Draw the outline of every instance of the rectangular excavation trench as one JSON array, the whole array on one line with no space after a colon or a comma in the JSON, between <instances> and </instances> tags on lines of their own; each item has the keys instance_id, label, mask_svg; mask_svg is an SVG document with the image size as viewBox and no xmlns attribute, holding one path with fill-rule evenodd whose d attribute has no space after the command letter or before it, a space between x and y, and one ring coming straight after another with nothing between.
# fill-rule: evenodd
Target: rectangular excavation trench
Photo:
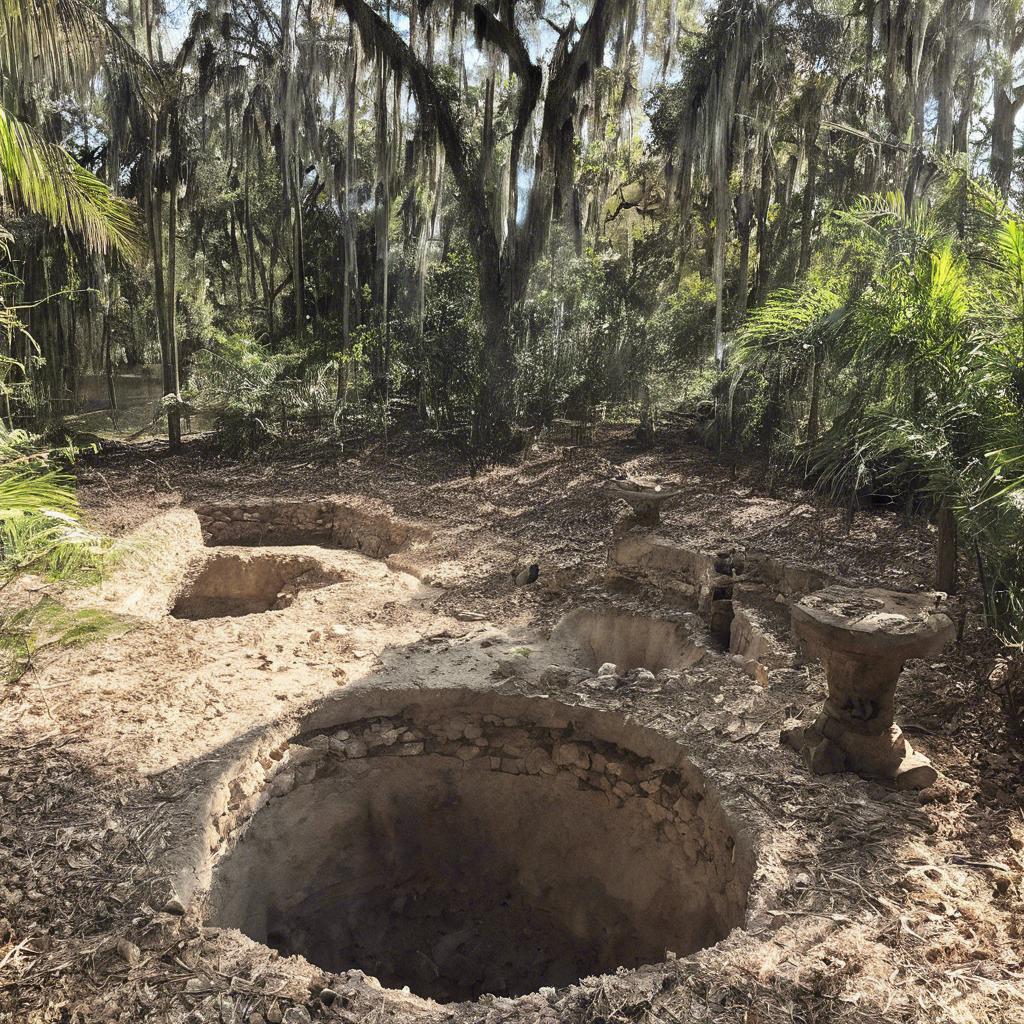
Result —
<instances>
[{"instance_id":1,"label":"rectangular excavation trench","mask_svg":"<svg viewBox=\"0 0 1024 1024\"><path fill-rule=\"evenodd\" d=\"M423 528L382 513L368 511L351 504L331 499L221 502L201 505L196 508L205 544L209 546L299 546L304 545L354 550L375 558L384 558L401 550L414 541L429 536Z\"/></svg>"}]
</instances>

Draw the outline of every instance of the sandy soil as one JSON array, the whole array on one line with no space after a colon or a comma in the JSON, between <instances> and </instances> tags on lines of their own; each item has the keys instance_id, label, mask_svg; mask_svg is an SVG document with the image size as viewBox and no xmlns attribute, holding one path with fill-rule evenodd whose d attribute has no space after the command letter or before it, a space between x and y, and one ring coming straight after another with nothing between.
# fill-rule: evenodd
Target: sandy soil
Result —
<instances>
[{"instance_id":1,"label":"sandy soil","mask_svg":"<svg viewBox=\"0 0 1024 1024\"><path fill-rule=\"evenodd\" d=\"M325 1020L588 1021L1024 1021L1021 763L986 681L994 653L969 582L963 602L963 642L937 662L914 665L901 682L901 719L946 780L919 798L849 777L813 779L777 739L786 718L812 712L821 692L820 671L783 674L763 689L729 666L695 675L687 694L636 698L630 711L700 747L715 778L750 792L743 798L771 841L772 891L760 928L697 956L616 977L595 978L562 992L447 1009L275 955L236 934L203 930L200 912L176 914L167 867L192 838L200 795L243 739L294 728L306 710L341 690L376 685L495 685L537 691L499 668L503 654L541 643L561 616L576 604L609 600L606 550L623 512L597 485L612 469L677 475L687 495L666 517L666 533L699 550L737 542L863 585L916 589L929 583L932 538L927 526L877 509L848 516L806 492L758 493L764 473L754 464L725 469L698 448L639 452L614 432L591 450L537 446L523 461L473 475L430 450L306 451L266 465L222 463L197 444L174 458L114 453L80 469L81 495L93 523L121 540L120 559L108 581L67 601L116 613L130 628L102 643L45 657L0 703L0 1022ZM338 495L423 525L430 538L385 562L342 550L292 546L282 550L316 559L339 582L298 592L287 608L256 615L190 620L168 615L191 564L207 556L193 508L206 501ZM542 568L537 586L517 587L513 575L536 560Z\"/></svg>"}]
</instances>

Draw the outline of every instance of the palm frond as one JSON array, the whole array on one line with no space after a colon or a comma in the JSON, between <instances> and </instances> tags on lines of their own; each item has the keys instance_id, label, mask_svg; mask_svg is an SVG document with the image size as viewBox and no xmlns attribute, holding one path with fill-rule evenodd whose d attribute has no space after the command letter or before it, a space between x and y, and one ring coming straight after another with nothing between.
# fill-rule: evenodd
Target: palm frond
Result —
<instances>
[{"instance_id":1,"label":"palm frond","mask_svg":"<svg viewBox=\"0 0 1024 1024\"><path fill-rule=\"evenodd\" d=\"M96 6L84 0L0 0L0 76L24 83L39 81L63 89L87 88L91 79L100 66L114 66L129 72L143 100L150 103L160 89L160 77L150 62L127 41L114 23Z\"/></svg>"},{"instance_id":2,"label":"palm frond","mask_svg":"<svg viewBox=\"0 0 1024 1024\"><path fill-rule=\"evenodd\" d=\"M36 448L34 438L22 431L9 431L0 427L0 577L7 579L26 571L33 571L63 579L95 576L103 562L107 547L104 540L83 526L72 479L60 468L53 465L53 455L49 450Z\"/></svg>"},{"instance_id":3,"label":"palm frond","mask_svg":"<svg viewBox=\"0 0 1024 1024\"><path fill-rule=\"evenodd\" d=\"M61 148L47 141L32 127L16 118L0 105L0 198L46 218L50 223L79 234L90 248L97 252L117 251L133 259L140 250L142 236L133 206L112 194L108 187Z\"/></svg>"},{"instance_id":4,"label":"palm frond","mask_svg":"<svg viewBox=\"0 0 1024 1024\"><path fill-rule=\"evenodd\" d=\"M0 683L11 683L21 677L30 666L38 652L50 647L69 647L108 637L127 628L123 621L103 611L91 609L76 610L68 609L52 598L45 597L35 602L13 611L0 613Z\"/></svg>"}]
</instances>

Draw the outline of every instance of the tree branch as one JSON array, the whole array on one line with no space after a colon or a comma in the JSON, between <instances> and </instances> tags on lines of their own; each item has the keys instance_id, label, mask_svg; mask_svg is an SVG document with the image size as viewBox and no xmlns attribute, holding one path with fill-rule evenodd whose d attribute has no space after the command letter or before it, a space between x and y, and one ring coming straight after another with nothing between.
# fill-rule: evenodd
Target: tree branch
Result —
<instances>
[{"instance_id":1,"label":"tree branch","mask_svg":"<svg viewBox=\"0 0 1024 1024\"><path fill-rule=\"evenodd\" d=\"M459 129L450 103L438 88L429 70L390 24L378 14L363 0L336 0L359 31L367 51L380 53L406 78L416 98L421 118L436 131L445 150L448 162L459 186L469 202L482 198L475 177L470 171L468 146Z\"/></svg>"},{"instance_id":2,"label":"tree branch","mask_svg":"<svg viewBox=\"0 0 1024 1024\"><path fill-rule=\"evenodd\" d=\"M560 36L551 65L544 109L535 175L526 216L514 239L511 272L513 297L525 292L529 274L546 244L556 191L570 188L575 157L573 120L577 92L590 78L603 61L605 43L613 20L621 14L626 0L595 0L590 15L573 46L568 41L576 26L571 23Z\"/></svg>"}]
</instances>

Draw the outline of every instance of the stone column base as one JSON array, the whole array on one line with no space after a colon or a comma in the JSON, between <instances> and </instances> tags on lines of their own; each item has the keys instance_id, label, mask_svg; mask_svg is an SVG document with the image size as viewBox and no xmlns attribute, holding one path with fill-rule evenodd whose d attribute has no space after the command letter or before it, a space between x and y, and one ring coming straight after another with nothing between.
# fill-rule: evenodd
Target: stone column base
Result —
<instances>
[{"instance_id":1,"label":"stone column base","mask_svg":"<svg viewBox=\"0 0 1024 1024\"><path fill-rule=\"evenodd\" d=\"M831 716L822 713L812 726L785 730L781 739L800 754L810 770L816 774L829 774L850 771L867 778L894 782L898 789L923 789L933 784L939 775L927 758L914 750L897 725L892 725L888 731L874 735L853 731Z\"/></svg>"}]
</instances>

